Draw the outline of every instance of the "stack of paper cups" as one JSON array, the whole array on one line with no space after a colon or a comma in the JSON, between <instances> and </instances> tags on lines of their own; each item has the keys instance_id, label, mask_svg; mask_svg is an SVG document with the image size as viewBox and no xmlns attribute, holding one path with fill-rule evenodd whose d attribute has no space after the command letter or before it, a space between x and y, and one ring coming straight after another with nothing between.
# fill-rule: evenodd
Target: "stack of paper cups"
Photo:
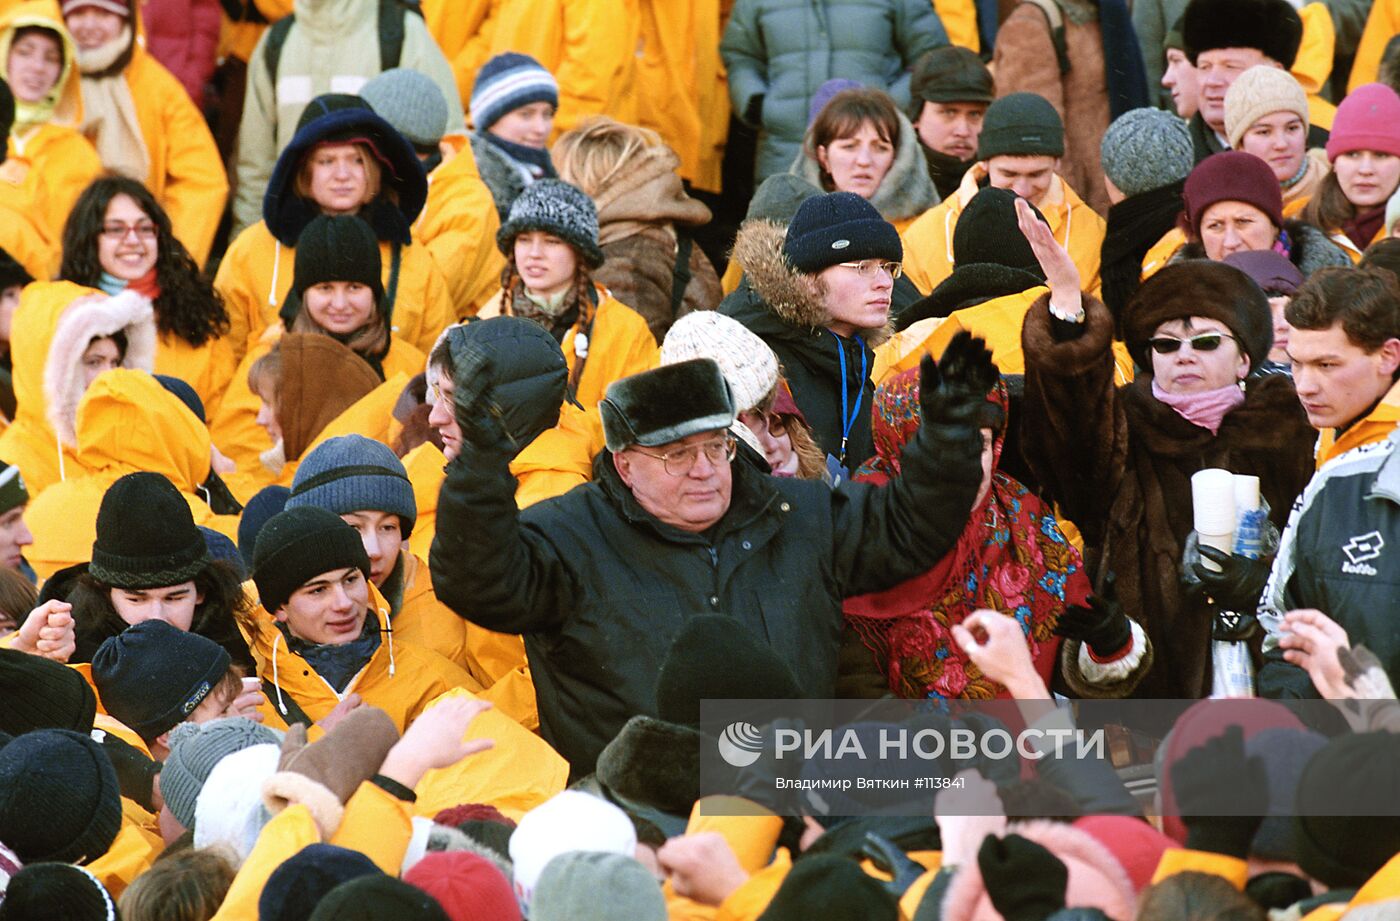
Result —
<instances>
[{"instance_id":1,"label":"stack of paper cups","mask_svg":"<svg viewBox=\"0 0 1400 921\"><path fill-rule=\"evenodd\" d=\"M1241 515L1247 511L1259 508L1260 502L1260 477L1250 475L1234 474L1233 477L1235 510L1237 515Z\"/></svg>"},{"instance_id":2,"label":"stack of paper cups","mask_svg":"<svg viewBox=\"0 0 1400 921\"><path fill-rule=\"evenodd\" d=\"M1208 468L1199 471L1192 476L1192 489L1194 524L1200 544L1214 547L1226 553L1232 552L1234 535L1237 519L1235 504L1235 477L1230 471L1216 468ZM1219 567L1204 557L1202 561L1208 568L1219 571Z\"/></svg>"}]
</instances>

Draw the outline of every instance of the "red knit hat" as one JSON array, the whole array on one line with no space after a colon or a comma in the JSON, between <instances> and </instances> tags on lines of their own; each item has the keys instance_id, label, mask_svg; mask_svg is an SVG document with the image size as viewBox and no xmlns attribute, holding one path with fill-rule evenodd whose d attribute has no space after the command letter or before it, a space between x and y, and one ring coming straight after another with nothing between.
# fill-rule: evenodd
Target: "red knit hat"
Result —
<instances>
[{"instance_id":1,"label":"red knit hat","mask_svg":"<svg viewBox=\"0 0 1400 921\"><path fill-rule=\"evenodd\" d=\"M405 881L434 897L453 921L521 921L522 915L510 883L498 868L484 858L465 851L429 853L403 875Z\"/></svg>"},{"instance_id":2,"label":"red knit hat","mask_svg":"<svg viewBox=\"0 0 1400 921\"><path fill-rule=\"evenodd\" d=\"M1400 156L1400 96L1390 87L1381 83L1370 83L1359 87L1347 95L1338 107L1325 149L1330 162L1344 153L1360 150L1371 150Z\"/></svg>"},{"instance_id":3,"label":"red knit hat","mask_svg":"<svg viewBox=\"0 0 1400 921\"><path fill-rule=\"evenodd\" d=\"M1186 180L1183 193L1183 228L1190 237L1200 239L1200 218L1210 206L1223 201L1238 201L1254 206L1270 218L1275 227L1282 228L1284 222L1281 188L1271 169L1262 159L1241 151L1225 151L1208 157L1197 164Z\"/></svg>"}]
</instances>

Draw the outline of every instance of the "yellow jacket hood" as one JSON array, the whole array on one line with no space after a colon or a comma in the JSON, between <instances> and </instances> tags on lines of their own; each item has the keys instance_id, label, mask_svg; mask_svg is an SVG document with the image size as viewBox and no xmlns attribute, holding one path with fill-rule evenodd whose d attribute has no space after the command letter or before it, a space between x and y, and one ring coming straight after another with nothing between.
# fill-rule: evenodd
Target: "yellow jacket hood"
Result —
<instances>
[{"instance_id":1,"label":"yellow jacket hood","mask_svg":"<svg viewBox=\"0 0 1400 921\"><path fill-rule=\"evenodd\" d=\"M0 60L7 61L15 33L21 28L34 27L44 28L56 34L62 45L63 64L57 81L43 101L28 105L16 99L16 128L22 130L29 125L46 122L66 127L78 128L82 121L81 77L76 63L76 46L67 29L57 4L50 0L27 0L14 6L0 15Z\"/></svg>"},{"instance_id":2,"label":"yellow jacket hood","mask_svg":"<svg viewBox=\"0 0 1400 921\"><path fill-rule=\"evenodd\" d=\"M94 471L121 468L159 473L169 479L181 492L194 493L208 477L211 460L209 433L201 421L173 394L148 373L129 369L117 369L101 374L85 392L77 409L77 456L84 467Z\"/></svg>"}]
</instances>

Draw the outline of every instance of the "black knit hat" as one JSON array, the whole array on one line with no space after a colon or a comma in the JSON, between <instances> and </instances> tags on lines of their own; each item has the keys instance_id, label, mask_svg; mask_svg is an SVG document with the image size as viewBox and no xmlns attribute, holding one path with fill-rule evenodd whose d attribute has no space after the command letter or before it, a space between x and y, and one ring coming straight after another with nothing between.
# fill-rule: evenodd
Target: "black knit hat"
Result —
<instances>
[{"instance_id":1,"label":"black knit hat","mask_svg":"<svg viewBox=\"0 0 1400 921\"><path fill-rule=\"evenodd\" d=\"M108 586L132 589L155 588L180 584L194 578L207 566L207 548L203 535L195 525L189 504L169 480L157 473L137 472L120 477L104 494L98 513L89 573L99 582Z\"/></svg>"},{"instance_id":2,"label":"black knit hat","mask_svg":"<svg viewBox=\"0 0 1400 921\"><path fill-rule=\"evenodd\" d=\"M78 671L43 657L0 648L0 730L11 735L19 735L37 729L54 728L86 733L92 731L96 705L96 697L91 687Z\"/></svg>"},{"instance_id":3,"label":"black knit hat","mask_svg":"<svg viewBox=\"0 0 1400 921\"><path fill-rule=\"evenodd\" d=\"M42 862L26 866L11 878L5 891L0 916L5 921L49 921L56 918L65 921L121 921L114 900L98 879L86 869L61 862Z\"/></svg>"},{"instance_id":4,"label":"black knit hat","mask_svg":"<svg viewBox=\"0 0 1400 921\"><path fill-rule=\"evenodd\" d=\"M1400 760L1400 736L1383 731L1342 736L1331 741L1308 762L1299 781L1295 800L1297 861L1305 873L1332 888L1360 887L1400 850L1400 774L1395 769Z\"/></svg>"},{"instance_id":5,"label":"black knit hat","mask_svg":"<svg viewBox=\"0 0 1400 921\"><path fill-rule=\"evenodd\" d=\"M1253 48L1277 62L1286 70L1292 67L1301 43L1303 27L1299 14L1287 0L1192 0L1186 8L1181 21L1183 51L1194 66L1201 52L1227 48Z\"/></svg>"},{"instance_id":6,"label":"black knit hat","mask_svg":"<svg viewBox=\"0 0 1400 921\"><path fill-rule=\"evenodd\" d=\"M1125 309L1123 317L1124 340L1130 353L1139 366L1150 369L1152 365L1147 343L1161 323L1197 316L1219 320L1237 338L1240 349L1250 357L1251 369L1258 368L1267 357L1273 341L1272 316L1265 293L1241 270L1223 263L1205 260L1189 260L1162 269L1142 284Z\"/></svg>"},{"instance_id":7,"label":"black knit hat","mask_svg":"<svg viewBox=\"0 0 1400 921\"><path fill-rule=\"evenodd\" d=\"M120 830L122 811L117 773L99 745L86 734L47 728L20 735L0 749L0 839L26 864L49 860L84 864L106 853Z\"/></svg>"},{"instance_id":8,"label":"black knit hat","mask_svg":"<svg viewBox=\"0 0 1400 921\"><path fill-rule=\"evenodd\" d=\"M903 247L897 230L864 198L851 192L834 192L812 197L802 202L788 227L783 245L784 256L799 273L814 274L837 264L875 258L897 262L903 259Z\"/></svg>"},{"instance_id":9,"label":"black knit hat","mask_svg":"<svg viewBox=\"0 0 1400 921\"><path fill-rule=\"evenodd\" d=\"M13 287L22 287L30 283L34 280L31 274L4 249L0 249L0 291Z\"/></svg>"},{"instance_id":10,"label":"black knit hat","mask_svg":"<svg viewBox=\"0 0 1400 921\"><path fill-rule=\"evenodd\" d=\"M995 98L993 77L976 52L956 45L948 45L929 51L918 60L912 71L910 90L916 104L921 107L923 102L958 102L991 103Z\"/></svg>"},{"instance_id":11,"label":"black knit hat","mask_svg":"<svg viewBox=\"0 0 1400 921\"><path fill-rule=\"evenodd\" d=\"M995 156L1027 156L1042 155L1056 157L1063 156L1065 150L1063 122L1051 103L1043 97L1029 92L1011 93L993 102L986 112L978 140L977 160L984 162Z\"/></svg>"},{"instance_id":12,"label":"black knit hat","mask_svg":"<svg viewBox=\"0 0 1400 921\"><path fill-rule=\"evenodd\" d=\"M253 579L258 589L260 603L267 612L275 614L295 591L312 579L327 572L347 568L359 568L367 580L370 576L370 563L358 532L334 513L315 506L303 506L287 509L270 519L258 534L254 548Z\"/></svg>"},{"instance_id":13,"label":"black knit hat","mask_svg":"<svg viewBox=\"0 0 1400 921\"><path fill-rule=\"evenodd\" d=\"M228 652L216 642L198 634L179 629L162 620L152 619L137 623L103 642L92 658L92 676L106 712L147 739L153 739L186 719L222 681L232 663Z\"/></svg>"},{"instance_id":14,"label":"black knit hat","mask_svg":"<svg viewBox=\"0 0 1400 921\"><path fill-rule=\"evenodd\" d=\"M1010 190L987 187L977 192L964 209L955 226L952 243L955 268L975 264L994 264L1031 272L1043 278L1043 272L1028 241L1020 231L1015 206L1018 196ZM1034 205L1029 205L1035 215L1042 223L1047 223L1043 215Z\"/></svg>"},{"instance_id":15,"label":"black knit hat","mask_svg":"<svg viewBox=\"0 0 1400 921\"><path fill-rule=\"evenodd\" d=\"M836 921L894 921L899 917L899 910L895 897L887 891L882 883L864 872L855 861L846 858L823 854L805 858L795 863L758 921L807 921L814 918Z\"/></svg>"},{"instance_id":16,"label":"black knit hat","mask_svg":"<svg viewBox=\"0 0 1400 921\"><path fill-rule=\"evenodd\" d=\"M7 81L0 77L0 129L4 130L0 137L8 138L15 116L15 98ZM5 152L0 149L0 163L4 162Z\"/></svg>"},{"instance_id":17,"label":"black knit hat","mask_svg":"<svg viewBox=\"0 0 1400 921\"><path fill-rule=\"evenodd\" d=\"M316 843L307 846L285 861L272 872L260 895L258 902L258 921L304 921L309 918L319 902L340 884L364 876L385 875L364 853L328 844Z\"/></svg>"},{"instance_id":18,"label":"black knit hat","mask_svg":"<svg viewBox=\"0 0 1400 921\"><path fill-rule=\"evenodd\" d=\"M660 719L698 729L700 721L700 700L705 699L796 699L803 696L795 678L786 664L742 622L732 616L700 615L689 619L673 641L657 678L657 712Z\"/></svg>"},{"instance_id":19,"label":"black knit hat","mask_svg":"<svg viewBox=\"0 0 1400 921\"><path fill-rule=\"evenodd\" d=\"M515 238L526 231L542 231L556 236L572 245L590 268L597 269L606 260L599 244L599 228L596 206L590 197L577 187L557 179L543 179L529 185L512 203L508 218L499 229L496 239L501 252L509 256L513 249Z\"/></svg>"},{"instance_id":20,"label":"black knit hat","mask_svg":"<svg viewBox=\"0 0 1400 921\"><path fill-rule=\"evenodd\" d=\"M364 875L338 885L322 898L310 916L309 921L382 921L387 918L396 921L448 921L448 916L437 900L425 891L393 877L381 873Z\"/></svg>"},{"instance_id":21,"label":"black knit hat","mask_svg":"<svg viewBox=\"0 0 1400 921\"><path fill-rule=\"evenodd\" d=\"M327 93L315 97L306 105L298 119L295 130L298 132L321 116L344 109L373 110L369 102L359 95L340 93Z\"/></svg>"},{"instance_id":22,"label":"black knit hat","mask_svg":"<svg viewBox=\"0 0 1400 921\"><path fill-rule=\"evenodd\" d=\"M311 220L298 237L292 290L300 297L311 286L324 282L358 282L373 290L376 305L382 304L385 294L381 278L382 263L379 245L372 228L358 217L343 215L319 215Z\"/></svg>"}]
</instances>

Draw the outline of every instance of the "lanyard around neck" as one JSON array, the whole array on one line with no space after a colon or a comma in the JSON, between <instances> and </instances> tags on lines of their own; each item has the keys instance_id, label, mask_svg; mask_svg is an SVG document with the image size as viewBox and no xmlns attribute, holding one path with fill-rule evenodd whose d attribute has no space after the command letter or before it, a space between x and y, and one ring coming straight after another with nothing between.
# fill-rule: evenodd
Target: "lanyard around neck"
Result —
<instances>
[{"instance_id":1,"label":"lanyard around neck","mask_svg":"<svg viewBox=\"0 0 1400 921\"><path fill-rule=\"evenodd\" d=\"M861 348L861 372L857 395L853 408L848 411L847 365L842 339L833 332L831 333L836 342L840 372L841 419L842 433L838 460L843 467L846 463L847 444L850 434L859 415L864 396L864 383L868 370L867 364L868 358L865 350Z\"/></svg>"}]
</instances>

